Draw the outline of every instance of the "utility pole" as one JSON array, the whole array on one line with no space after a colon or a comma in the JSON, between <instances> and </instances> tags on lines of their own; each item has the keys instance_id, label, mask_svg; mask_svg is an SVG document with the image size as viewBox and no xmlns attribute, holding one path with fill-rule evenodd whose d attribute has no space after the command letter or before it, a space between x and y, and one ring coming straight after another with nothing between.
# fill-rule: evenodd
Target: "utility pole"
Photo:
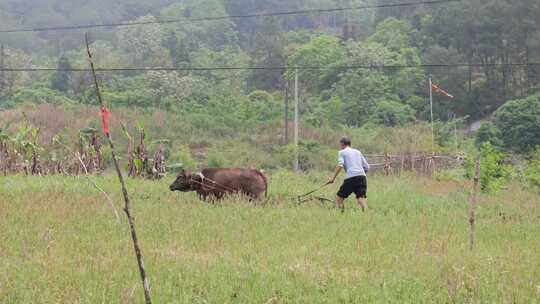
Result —
<instances>
[{"instance_id":1,"label":"utility pole","mask_svg":"<svg viewBox=\"0 0 540 304\"><path fill-rule=\"evenodd\" d=\"M289 115L288 117L289 110L289 79L286 80L285 89L285 114L284 118L285 136L284 142L286 146L289 142Z\"/></svg>"},{"instance_id":2,"label":"utility pole","mask_svg":"<svg viewBox=\"0 0 540 304\"><path fill-rule=\"evenodd\" d=\"M453 116L454 122L454 128L455 146L455 150L456 156L458 155L459 151L459 143L458 139L457 124L457 117L455 113L454 114L454 118Z\"/></svg>"},{"instance_id":3,"label":"utility pole","mask_svg":"<svg viewBox=\"0 0 540 304\"><path fill-rule=\"evenodd\" d=\"M433 103L433 85L431 75L429 78L429 90L430 104L431 122L432 142L432 152L434 155L435 145L435 141L434 122Z\"/></svg>"},{"instance_id":4,"label":"utility pole","mask_svg":"<svg viewBox=\"0 0 540 304\"><path fill-rule=\"evenodd\" d=\"M294 138L295 152L294 167L294 171L297 172L299 171L299 153L298 149L299 137L299 132L298 128L299 120L299 111L298 90L298 68L296 68L295 71L295 96L294 101L295 105L294 122Z\"/></svg>"}]
</instances>

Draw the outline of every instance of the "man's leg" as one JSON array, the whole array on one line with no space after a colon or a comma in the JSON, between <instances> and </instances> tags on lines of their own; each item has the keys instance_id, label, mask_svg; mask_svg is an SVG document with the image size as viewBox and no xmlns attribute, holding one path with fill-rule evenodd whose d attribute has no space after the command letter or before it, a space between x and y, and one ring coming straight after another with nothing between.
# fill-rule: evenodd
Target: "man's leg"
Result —
<instances>
[{"instance_id":1,"label":"man's leg","mask_svg":"<svg viewBox=\"0 0 540 304\"><path fill-rule=\"evenodd\" d=\"M368 210L367 195L367 177L363 176L359 178L359 182L358 187L356 191L356 195L358 203L363 212L365 212Z\"/></svg>"},{"instance_id":2,"label":"man's leg","mask_svg":"<svg viewBox=\"0 0 540 304\"><path fill-rule=\"evenodd\" d=\"M343 184L340 188L337 194L336 201L336 207L340 209L343 214L345 210L344 201L347 197L349 197L352 192L350 185L348 180L345 180Z\"/></svg>"},{"instance_id":3,"label":"man's leg","mask_svg":"<svg viewBox=\"0 0 540 304\"><path fill-rule=\"evenodd\" d=\"M368 207L367 198L358 198L358 203L362 210L364 212L368 210Z\"/></svg>"},{"instance_id":4,"label":"man's leg","mask_svg":"<svg viewBox=\"0 0 540 304\"><path fill-rule=\"evenodd\" d=\"M336 198L336 207L340 209L343 214L345 210L344 202L344 198L343 198L338 195Z\"/></svg>"}]
</instances>

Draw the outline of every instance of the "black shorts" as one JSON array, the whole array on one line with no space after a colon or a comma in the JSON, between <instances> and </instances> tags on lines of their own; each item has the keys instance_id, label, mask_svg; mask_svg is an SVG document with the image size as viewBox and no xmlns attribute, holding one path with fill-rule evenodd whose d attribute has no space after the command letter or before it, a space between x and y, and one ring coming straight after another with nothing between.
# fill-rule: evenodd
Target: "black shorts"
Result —
<instances>
[{"instance_id":1,"label":"black shorts","mask_svg":"<svg viewBox=\"0 0 540 304\"><path fill-rule=\"evenodd\" d=\"M345 199L349 197L353 193L355 193L357 198L367 198L367 180L366 176L358 176L346 179L343 184L339 190L337 194L340 197Z\"/></svg>"}]
</instances>

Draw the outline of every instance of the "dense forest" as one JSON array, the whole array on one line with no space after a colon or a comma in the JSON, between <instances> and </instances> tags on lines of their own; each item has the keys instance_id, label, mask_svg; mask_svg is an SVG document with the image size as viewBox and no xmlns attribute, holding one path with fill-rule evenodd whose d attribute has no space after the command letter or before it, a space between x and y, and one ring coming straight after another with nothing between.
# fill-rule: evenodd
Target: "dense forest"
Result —
<instances>
[{"instance_id":1,"label":"dense forest","mask_svg":"<svg viewBox=\"0 0 540 304\"><path fill-rule=\"evenodd\" d=\"M155 108L192 117L228 134L273 121L282 122L285 96L292 96L294 70L276 67L325 67L318 69L299 69L299 80L302 120L311 126L394 127L430 120L428 78L456 98L435 95L435 119L442 123L454 120L464 121L491 120L481 128L481 138L519 152L528 152L540 143L540 64L540 1L477 0L392 7L383 7L398 1L326 0L268 1L252 0L119 0L115 1L93 0L0 0L0 30L127 22L151 22L144 25L120 27L104 27L79 30L0 33L2 68L58 68L63 71L42 72L28 71L2 71L0 75L0 107L11 108L23 103L97 104L89 72L68 71L73 68L88 68L83 39L85 30L91 33L91 44L98 68L176 67L181 69L173 71L121 71L100 73L105 99L112 107ZM207 21L189 21L193 19L220 16L233 16L323 8L375 6L379 8L345 10L336 12L287 15L258 18L224 18ZM193 69L214 67L268 67L272 69L237 69L229 70ZM158 24L151 21L184 19L184 21Z\"/></svg>"}]
</instances>

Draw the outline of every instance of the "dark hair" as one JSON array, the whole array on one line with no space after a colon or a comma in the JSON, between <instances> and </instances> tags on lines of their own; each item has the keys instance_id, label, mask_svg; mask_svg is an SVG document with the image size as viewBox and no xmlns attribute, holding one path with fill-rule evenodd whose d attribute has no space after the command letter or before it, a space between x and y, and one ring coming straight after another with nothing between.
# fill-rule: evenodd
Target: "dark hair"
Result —
<instances>
[{"instance_id":1,"label":"dark hair","mask_svg":"<svg viewBox=\"0 0 540 304\"><path fill-rule=\"evenodd\" d=\"M342 137L340 141L340 143L346 146L351 146L351 140L347 137Z\"/></svg>"}]
</instances>

